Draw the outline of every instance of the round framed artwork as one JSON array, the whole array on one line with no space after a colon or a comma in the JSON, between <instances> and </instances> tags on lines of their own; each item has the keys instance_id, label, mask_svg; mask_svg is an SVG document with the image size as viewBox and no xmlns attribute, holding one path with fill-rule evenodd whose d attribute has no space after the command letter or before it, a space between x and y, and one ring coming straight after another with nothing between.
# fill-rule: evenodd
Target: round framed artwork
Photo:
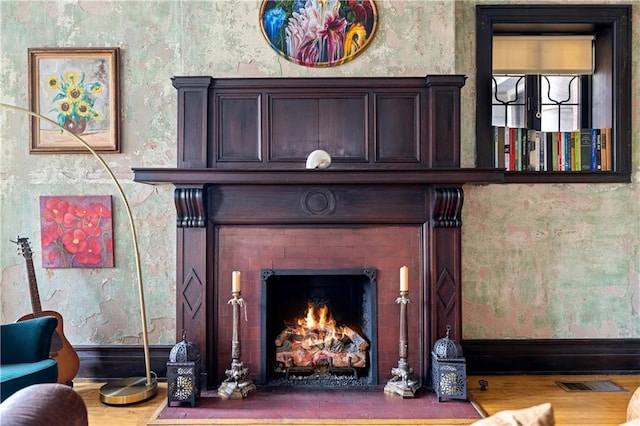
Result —
<instances>
[{"instance_id":1,"label":"round framed artwork","mask_svg":"<svg viewBox=\"0 0 640 426\"><path fill-rule=\"evenodd\" d=\"M328 67L342 64L354 58L367 48L377 29L378 12L374 0L263 0L260 10L260 22L261 30L265 38L276 52L291 62L310 67Z\"/></svg>"}]
</instances>

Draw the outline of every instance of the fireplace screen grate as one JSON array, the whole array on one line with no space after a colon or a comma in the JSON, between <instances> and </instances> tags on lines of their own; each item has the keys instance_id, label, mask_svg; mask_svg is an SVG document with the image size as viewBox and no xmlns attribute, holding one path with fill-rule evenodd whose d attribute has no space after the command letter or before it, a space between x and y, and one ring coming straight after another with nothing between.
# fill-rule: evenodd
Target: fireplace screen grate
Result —
<instances>
[{"instance_id":1,"label":"fireplace screen grate","mask_svg":"<svg viewBox=\"0 0 640 426\"><path fill-rule=\"evenodd\" d=\"M301 270L262 270L263 315L262 344L264 349L261 383L276 386L324 386L339 387L364 386L377 383L375 322L376 314L376 269L305 269Z\"/></svg>"}]
</instances>

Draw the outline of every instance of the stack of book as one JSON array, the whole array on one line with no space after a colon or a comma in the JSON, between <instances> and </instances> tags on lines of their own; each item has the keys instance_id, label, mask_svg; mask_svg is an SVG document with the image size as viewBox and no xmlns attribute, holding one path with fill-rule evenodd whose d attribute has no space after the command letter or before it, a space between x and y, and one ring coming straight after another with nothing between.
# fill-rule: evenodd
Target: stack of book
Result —
<instances>
[{"instance_id":1,"label":"stack of book","mask_svg":"<svg viewBox=\"0 0 640 426\"><path fill-rule=\"evenodd\" d=\"M547 132L521 128L493 126L492 133L495 155L494 162L495 168L503 168L509 171L612 171L612 141L611 128L591 129L583 129L566 132Z\"/></svg>"}]
</instances>

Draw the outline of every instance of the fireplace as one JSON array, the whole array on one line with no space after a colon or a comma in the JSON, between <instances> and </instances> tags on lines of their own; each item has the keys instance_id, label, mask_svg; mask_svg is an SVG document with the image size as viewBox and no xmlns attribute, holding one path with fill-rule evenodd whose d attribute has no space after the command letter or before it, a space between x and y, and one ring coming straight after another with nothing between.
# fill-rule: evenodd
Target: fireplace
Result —
<instances>
[{"instance_id":1,"label":"fireplace","mask_svg":"<svg viewBox=\"0 0 640 426\"><path fill-rule=\"evenodd\" d=\"M419 307L424 302L424 294L419 285L422 231L420 226L370 225L366 226L338 225L315 227L292 225L268 227L258 226L226 225L217 229L217 254L220 276L229 278L220 280L220 290L215 305L218 326L215 347L219 348L215 376L220 377L229 366L229 355L232 336L231 311L227 303L231 295L230 279L233 269L242 270L243 282L242 296L246 301L246 322L242 314L242 360L250 370L252 380L259 385L273 383L278 376L273 374L275 340L283 328L284 322L290 320L305 309L309 299L325 303L340 289L353 294L349 309L362 312L352 316L343 315L341 306L330 304L338 319L362 333L369 343L369 365L365 372L358 371L361 385L372 385L386 380L386 376L398 362L398 330L399 312L395 301L399 291L399 268L406 264L410 269L410 296L413 302L409 308L409 335L414 351L410 358L417 366L420 362L423 343L419 340L424 324ZM279 316L267 318L272 302L276 303L281 298L287 303L275 307L283 311Z\"/></svg>"},{"instance_id":2,"label":"fireplace","mask_svg":"<svg viewBox=\"0 0 640 426\"><path fill-rule=\"evenodd\" d=\"M218 387L231 360L231 271L243 271L242 360L256 383L264 385L278 378L272 371L276 363L275 341L290 310L303 309L315 290L319 298L335 298L327 283L311 291L312 280L295 281L310 294L292 290L293 280L314 277L360 295L370 303L346 322L368 342L367 367L357 372L367 385L383 385L398 362L399 292L399 268L405 264L410 269L408 317L409 362L422 386L430 386L430 349L451 325L451 338L461 340L460 242L463 184L471 182L498 182L503 175L492 170L460 168L459 102L464 76L443 75L420 78L217 79L209 77L174 77L173 82L178 91L178 168L134 168L135 182L174 184L177 215L177 335L184 329L201 350L210 387ZM306 156L315 149L324 149L334 157L330 169L305 170ZM267 311L271 299L290 299L294 304L277 314Z\"/></svg>"},{"instance_id":3,"label":"fireplace","mask_svg":"<svg viewBox=\"0 0 640 426\"><path fill-rule=\"evenodd\" d=\"M356 269L319 269L311 268L299 270L279 270L265 269L261 271L261 347L264 354L261 358L261 382L273 386L339 386L350 387L377 384L377 323L376 270L372 268Z\"/></svg>"}]
</instances>

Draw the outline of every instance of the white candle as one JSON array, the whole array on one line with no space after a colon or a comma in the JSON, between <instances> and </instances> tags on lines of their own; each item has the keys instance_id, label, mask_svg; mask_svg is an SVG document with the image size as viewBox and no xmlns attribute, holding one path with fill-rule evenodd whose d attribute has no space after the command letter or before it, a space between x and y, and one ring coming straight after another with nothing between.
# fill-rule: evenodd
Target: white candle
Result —
<instances>
[{"instance_id":1,"label":"white candle","mask_svg":"<svg viewBox=\"0 0 640 426\"><path fill-rule=\"evenodd\" d=\"M408 290L408 267L403 265L400 269L400 291L403 292L407 292Z\"/></svg>"},{"instance_id":2,"label":"white candle","mask_svg":"<svg viewBox=\"0 0 640 426\"><path fill-rule=\"evenodd\" d=\"M239 271L233 271L232 276L232 293L236 293L240 292L241 288L241 272Z\"/></svg>"}]
</instances>

